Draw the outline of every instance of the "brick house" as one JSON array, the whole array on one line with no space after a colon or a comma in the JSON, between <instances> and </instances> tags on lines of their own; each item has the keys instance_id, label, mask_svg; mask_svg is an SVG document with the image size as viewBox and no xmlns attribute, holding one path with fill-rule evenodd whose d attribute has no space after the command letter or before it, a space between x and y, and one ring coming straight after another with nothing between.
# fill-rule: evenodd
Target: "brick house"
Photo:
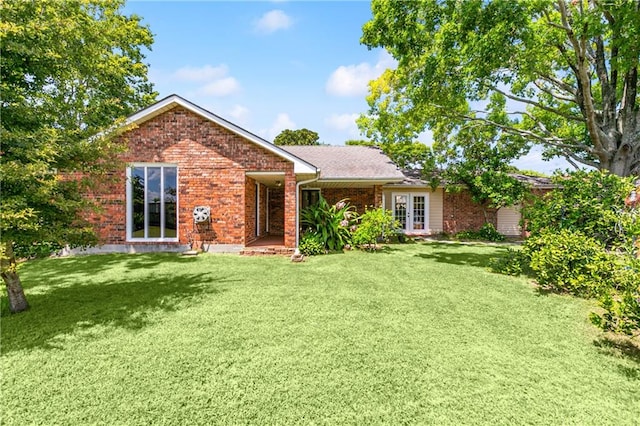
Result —
<instances>
[{"instance_id":1,"label":"brick house","mask_svg":"<svg viewBox=\"0 0 640 426\"><path fill-rule=\"evenodd\" d=\"M296 247L299 239L299 211L322 196L332 203L347 197L361 214L367 206L382 206L394 212L407 233L425 235L477 227L485 221L466 193L448 194L441 188L431 189L425 182L406 176L378 149L359 146L276 146L252 133L176 95L172 95L129 117L125 123L132 127L121 134L129 148L122 158L126 164L115 178L94 195L103 206L103 212L94 218L94 224L103 245L93 251L182 251L192 245L210 251L238 252L266 241L289 250Z\"/></svg>"}]
</instances>

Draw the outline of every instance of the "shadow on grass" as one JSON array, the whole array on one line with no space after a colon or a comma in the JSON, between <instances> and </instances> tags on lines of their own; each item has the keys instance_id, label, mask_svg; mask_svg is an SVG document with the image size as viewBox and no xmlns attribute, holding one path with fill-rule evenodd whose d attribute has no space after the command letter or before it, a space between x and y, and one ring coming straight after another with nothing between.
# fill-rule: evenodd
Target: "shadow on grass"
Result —
<instances>
[{"instance_id":1,"label":"shadow on grass","mask_svg":"<svg viewBox=\"0 0 640 426\"><path fill-rule=\"evenodd\" d=\"M624 365L618 365L619 372L629 379L640 381L640 342L634 342L629 338L616 336L612 337L605 337L594 340L593 344L603 353L611 357L628 359L636 363L638 365L631 367Z\"/></svg>"},{"instance_id":2,"label":"shadow on grass","mask_svg":"<svg viewBox=\"0 0 640 426\"><path fill-rule=\"evenodd\" d=\"M499 257L507 252L507 247L496 246L495 251L487 253L478 253L473 250L475 246L455 243L438 243L430 242L423 245L432 249L432 253L421 253L414 255L417 257L433 260L440 263L444 263L456 265L464 265L480 267L488 267L492 259Z\"/></svg>"},{"instance_id":3,"label":"shadow on grass","mask_svg":"<svg viewBox=\"0 0 640 426\"><path fill-rule=\"evenodd\" d=\"M158 275L149 274L133 279L127 277L86 283L76 278L76 282L41 293L29 294L30 310L16 315L7 315L2 318L2 353L34 348L54 349L61 347L68 340L89 339L99 336L109 329L120 328L135 330L140 329L153 322L155 313L174 311L187 303L195 303L206 294L218 294L222 291L215 285L234 280L224 277L215 277L210 273L188 274L178 272L174 274ZM135 268L151 266L144 258L127 265ZM81 264L90 270L93 265L92 259L82 259Z\"/></svg>"},{"instance_id":4,"label":"shadow on grass","mask_svg":"<svg viewBox=\"0 0 640 426\"><path fill-rule=\"evenodd\" d=\"M157 265L170 263L178 265L191 263L198 260L194 257L184 257L174 253L155 253L153 254L120 254L84 255L61 258L40 259L29 261L37 264L42 262L44 267L38 269L38 279L42 281L50 280L55 280L59 284L64 284L65 281L74 281L80 276L84 275L89 276L93 276L102 272L110 269L115 266L123 266L129 271L141 269L152 268Z\"/></svg>"}]
</instances>

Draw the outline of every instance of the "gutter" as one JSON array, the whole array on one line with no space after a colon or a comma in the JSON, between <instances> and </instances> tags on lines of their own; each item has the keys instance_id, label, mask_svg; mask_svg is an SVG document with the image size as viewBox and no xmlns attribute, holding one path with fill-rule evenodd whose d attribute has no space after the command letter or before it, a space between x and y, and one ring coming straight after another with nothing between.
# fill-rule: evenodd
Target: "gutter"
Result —
<instances>
[{"instance_id":1,"label":"gutter","mask_svg":"<svg viewBox=\"0 0 640 426\"><path fill-rule=\"evenodd\" d=\"M296 183L295 205L296 205L295 223L296 231L296 243L295 241L296 249L296 253L299 253L298 244L299 246L300 232L299 226L300 218L299 200L300 192L300 186L311 183L317 181L320 177L320 171L321 170L317 169L316 177L305 181L301 181Z\"/></svg>"}]
</instances>

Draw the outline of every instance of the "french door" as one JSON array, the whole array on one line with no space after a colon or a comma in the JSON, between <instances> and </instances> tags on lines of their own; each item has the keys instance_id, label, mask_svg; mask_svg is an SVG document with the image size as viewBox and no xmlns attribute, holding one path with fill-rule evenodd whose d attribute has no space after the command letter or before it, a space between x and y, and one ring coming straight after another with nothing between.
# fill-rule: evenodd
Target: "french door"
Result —
<instances>
[{"instance_id":1,"label":"french door","mask_svg":"<svg viewBox=\"0 0 640 426\"><path fill-rule=\"evenodd\" d=\"M405 232L425 232L428 228L428 194L424 193L417 194L415 193L392 193L392 209L395 219L400 223L401 227Z\"/></svg>"}]
</instances>

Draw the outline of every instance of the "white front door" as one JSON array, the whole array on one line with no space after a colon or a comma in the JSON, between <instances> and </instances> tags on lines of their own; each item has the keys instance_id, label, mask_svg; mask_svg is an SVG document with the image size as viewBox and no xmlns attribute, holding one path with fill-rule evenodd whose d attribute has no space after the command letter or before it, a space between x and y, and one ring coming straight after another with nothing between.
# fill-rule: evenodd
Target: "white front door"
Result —
<instances>
[{"instance_id":1,"label":"white front door","mask_svg":"<svg viewBox=\"0 0 640 426\"><path fill-rule=\"evenodd\" d=\"M401 229L407 232L425 232L428 228L428 194L424 193L392 193L392 209L395 219L401 224Z\"/></svg>"}]
</instances>

